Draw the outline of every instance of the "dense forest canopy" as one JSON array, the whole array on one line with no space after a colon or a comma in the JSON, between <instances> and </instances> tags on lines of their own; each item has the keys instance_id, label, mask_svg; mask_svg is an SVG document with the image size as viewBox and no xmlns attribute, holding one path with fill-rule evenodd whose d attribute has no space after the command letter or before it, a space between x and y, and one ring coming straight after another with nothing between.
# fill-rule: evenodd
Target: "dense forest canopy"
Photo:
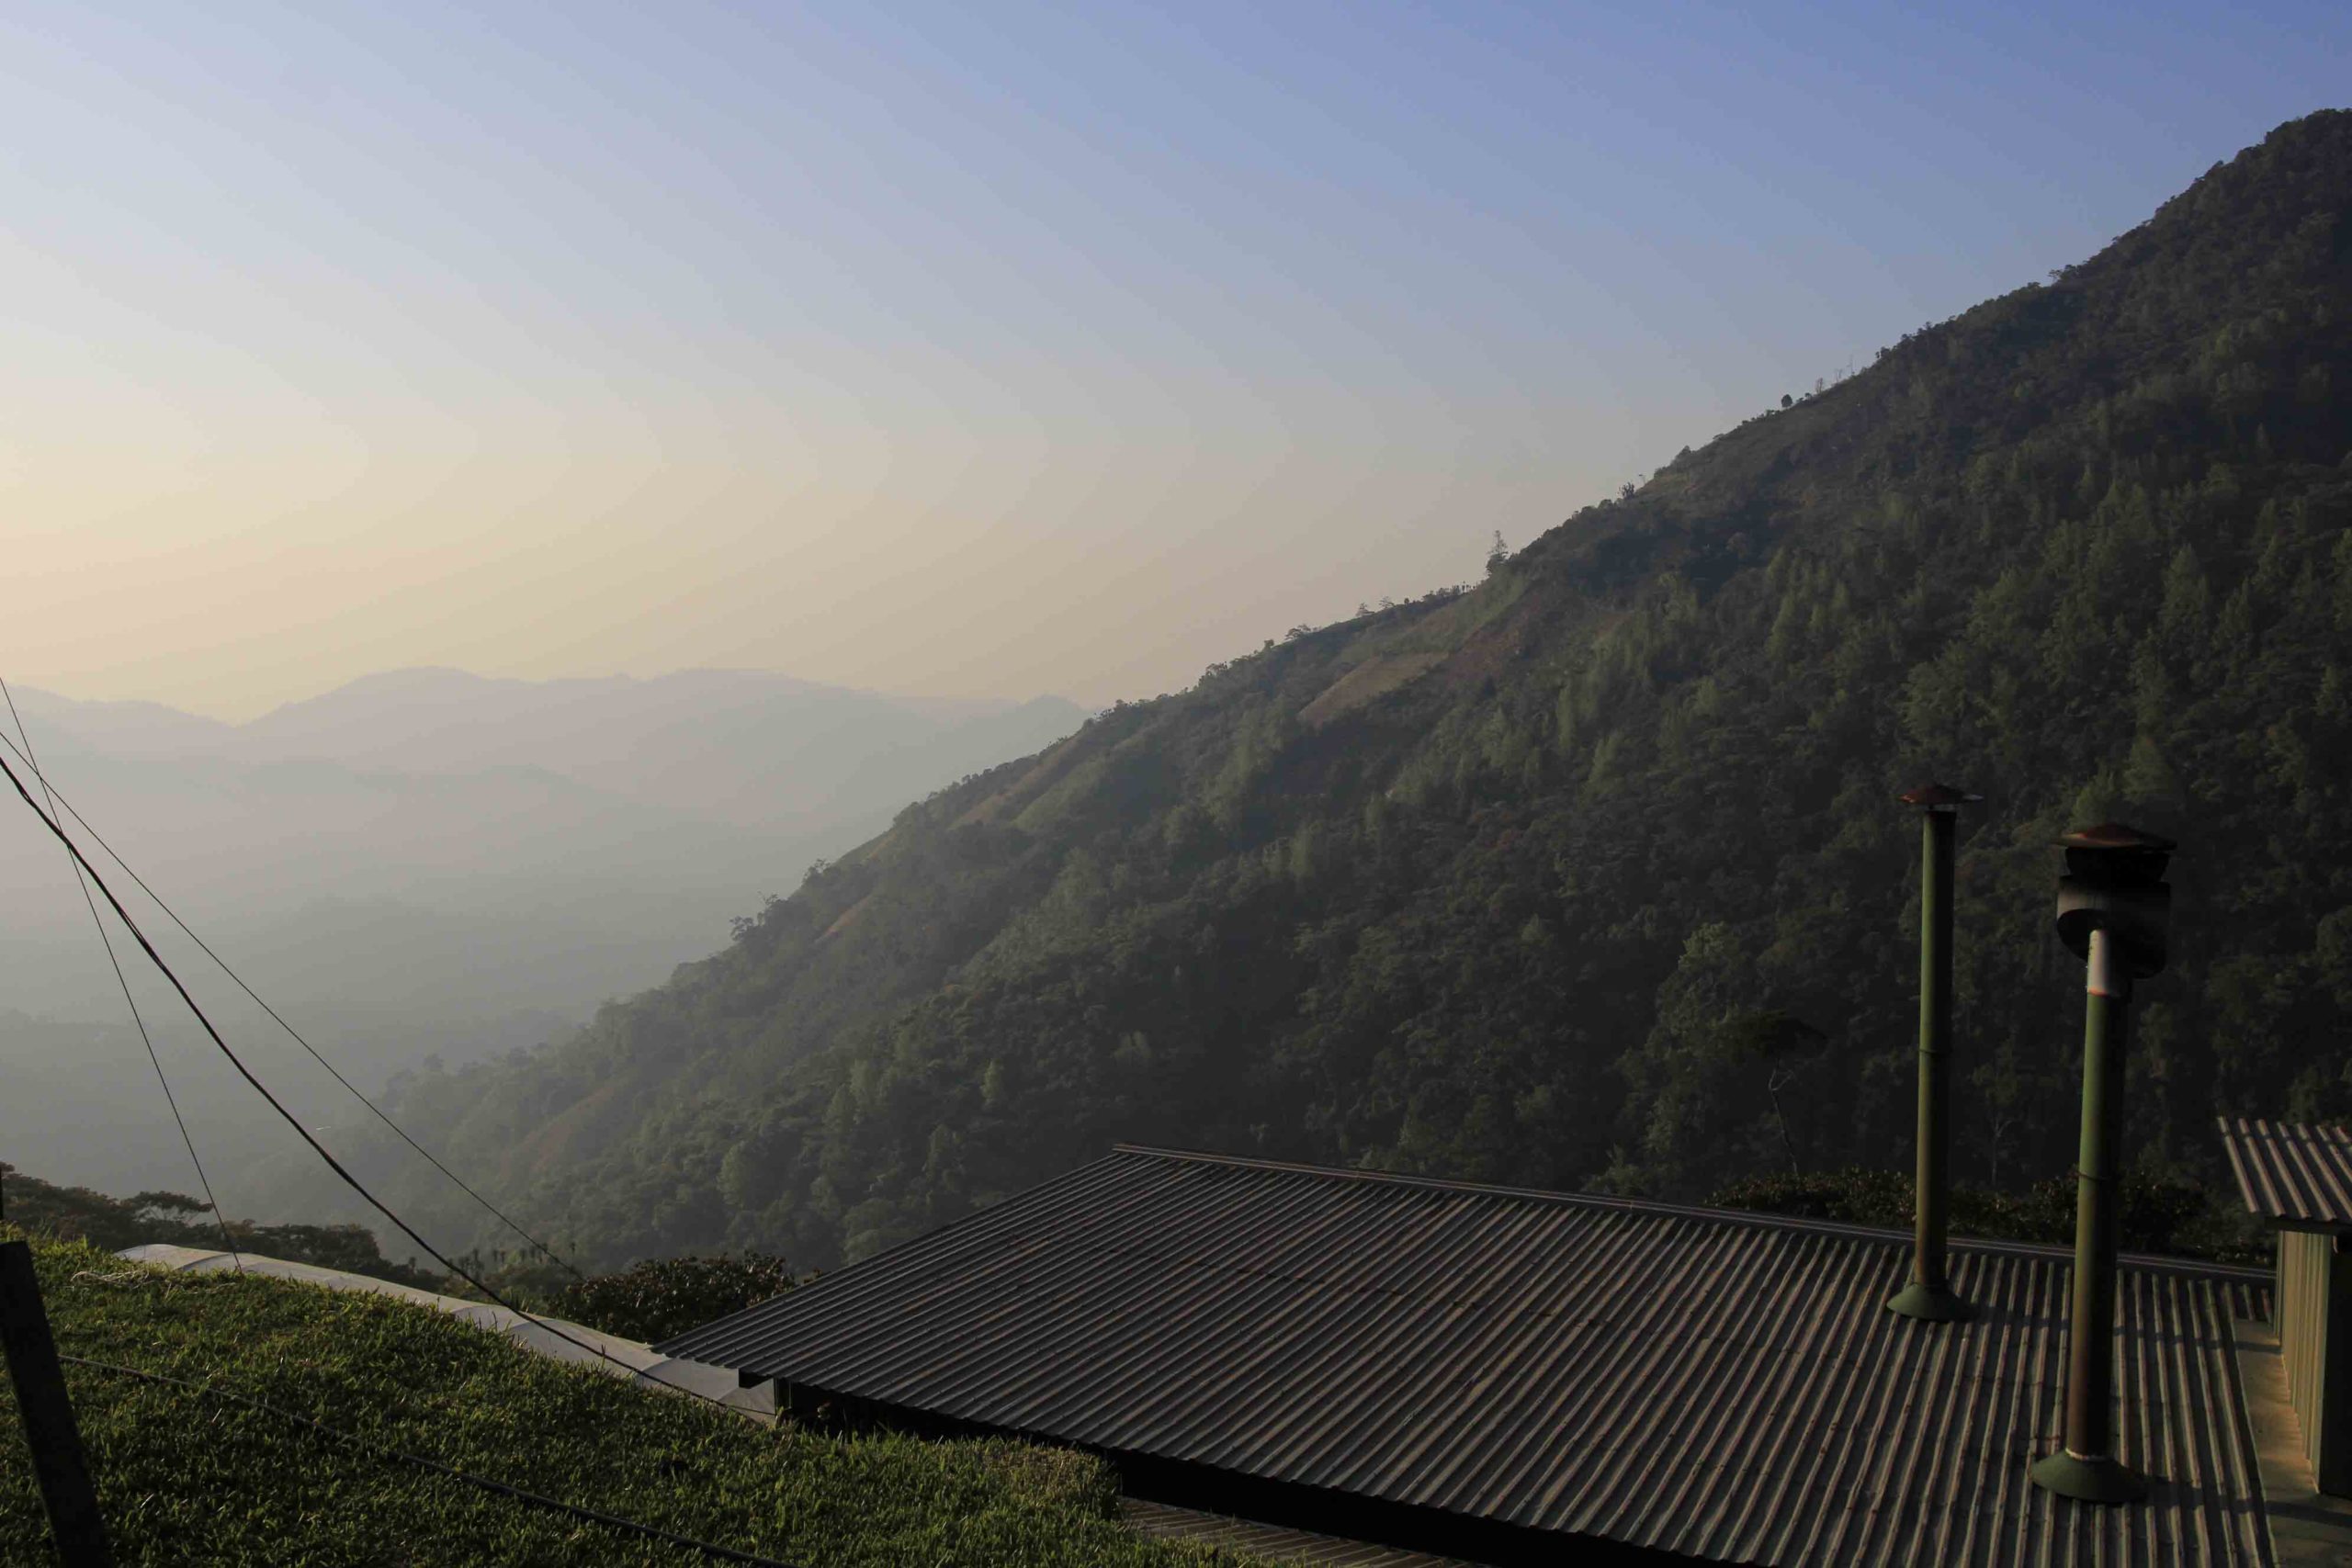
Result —
<instances>
[{"instance_id":1,"label":"dense forest canopy","mask_svg":"<svg viewBox=\"0 0 2352 1568\"><path fill-rule=\"evenodd\" d=\"M1955 1174L1963 1182L2018 1190L2067 1168L2076 1127L2080 975L2051 931L2055 832L2116 816L2180 838L2172 967L2143 988L2129 1076L2130 1152L2148 1175L2209 1172L2215 1111L2307 1116L2352 1111L2352 857L2344 852L2352 679L2352 112L2297 120L2205 177L2091 260L1904 338L1861 373L1756 418L1494 564L1485 581L1300 634L1208 671L1189 692L1108 710L1062 744L908 806L889 830L740 923L733 945L527 1058L405 1082L401 1109L570 1243L602 1259L747 1245L826 1266L942 1223L1129 1139L1521 1183L1690 1196L1765 1171L1909 1162L1917 828L1895 795L1930 776L1984 793L1960 826Z\"/></svg>"}]
</instances>

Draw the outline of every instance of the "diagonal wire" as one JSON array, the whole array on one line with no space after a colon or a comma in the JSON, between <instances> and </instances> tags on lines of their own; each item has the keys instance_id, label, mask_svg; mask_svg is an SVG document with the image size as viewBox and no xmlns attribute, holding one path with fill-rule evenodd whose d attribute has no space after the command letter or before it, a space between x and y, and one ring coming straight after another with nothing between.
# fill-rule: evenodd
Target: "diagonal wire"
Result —
<instances>
[{"instance_id":1,"label":"diagonal wire","mask_svg":"<svg viewBox=\"0 0 2352 1568\"><path fill-rule=\"evenodd\" d=\"M17 754L41 781L54 815L59 805L134 883L214 964L345 1089L434 1168L542 1255L581 1280L586 1278L580 1269L537 1239L455 1173L348 1079L266 1000L258 995L138 874L60 792L55 792L32 758L19 750L0 731L0 743Z\"/></svg>"},{"instance_id":2,"label":"diagonal wire","mask_svg":"<svg viewBox=\"0 0 2352 1568\"><path fill-rule=\"evenodd\" d=\"M69 861L88 909L179 1131L205 1195L237 1271L243 1273L243 1261L223 1212L214 1195L182 1113L91 892L77 854L69 852ZM51 813L56 814L55 799L46 778L32 760L32 743L4 678L0 678L0 697L5 697L9 715L23 743L22 754L51 800Z\"/></svg>"},{"instance_id":3,"label":"diagonal wire","mask_svg":"<svg viewBox=\"0 0 2352 1568\"><path fill-rule=\"evenodd\" d=\"M5 760L0 760L0 773L48 829L65 846L150 960L172 986L216 1046L236 1070L337 1177L453 1276L478 1290L486 1299L554 1337L602 1360L611 1360L610 1352L515 1304L433 1245L357 1179L275 1095L239 1057L73 839L40 807ZM679 1384L664 1384L721 1408L729 1408L724 1400Z\"/></svg>"}]
</instances>

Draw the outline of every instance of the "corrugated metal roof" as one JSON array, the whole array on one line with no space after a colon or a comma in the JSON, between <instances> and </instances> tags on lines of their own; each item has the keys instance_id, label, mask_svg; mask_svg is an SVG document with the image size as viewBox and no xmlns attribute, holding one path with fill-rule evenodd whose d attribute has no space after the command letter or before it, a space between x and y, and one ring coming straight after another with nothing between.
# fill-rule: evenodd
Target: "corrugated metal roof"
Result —
<instances>
[{"instance_id":1,"label":"corrugated metal roof","mask_svg":"<svg viewBox=\"0 0 2352 1568\"><path fill-rule=\"evenodd\" d=\"M2352 1231L2352 1130L2340 1125L2278 1122L2257 1119L2222 1117L2219 1122L2229 1156L2249 1212L2290 1227Z\"/></svg>"},{"instance_id":2,"label":"corrugated metal roof","mask_svg":"<svg viewBox=\"0 0 2352 1568\"><path fill-rule=\"evenodd\" d=\"M1922 1325L1882 1309L1906 1275L1905 1237L1851 1227L1122 1146L1101 1162L661 1348L825 1393L996 1428L1469 1516L1723 1559L1790 1563L2255 1563L2271 1561L2230 1323L2268 1314L2266 1275L2140 1261L2123 1270L2120 1296L2123 1455L2154 1483L2147 1504L2104 1510L2062 1502L2030 1485L2025 1470L2061 1431L2068 1258L2057 1248L1957 1243L1951 1281L1982 1313L1968 1325Z\"/></svg>"}]
</instances>

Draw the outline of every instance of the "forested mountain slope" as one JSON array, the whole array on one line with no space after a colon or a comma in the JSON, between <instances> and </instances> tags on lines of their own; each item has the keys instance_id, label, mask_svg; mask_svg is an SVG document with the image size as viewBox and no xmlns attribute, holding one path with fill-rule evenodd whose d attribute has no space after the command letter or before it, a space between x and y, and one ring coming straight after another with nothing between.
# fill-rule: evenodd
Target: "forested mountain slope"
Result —
<instances>
[{"instance_id":1,"label":"forested mountain slope","mask_svg":"<svg viewBox=\"0 0 2352 1568\"><path fill-rule=\"evenodd\" d=\"M1962 827L1957 1178L2013 1186L2065 1168L2075 1135L2080 980L2050 933L2054 832L2112 814L2180 836L2174 965L2144 989L2130 1077L2131 1150L2154 1168L2199 1168L2213 1111L2352 1111L2352 886L2344 769L2352 746L2352 113L2324 113L2281 128L2086 263L1904 339L1865 372L1681 456L1633 495L1584 510L1468 589L1366 615L1213 669L1186 694L1114 708L1056 748L909 806L889 830L741 924L734 945L526 1061L409 1082L405 1111L577 1245L603 1258L756 1243L815 1266L862 1254L1131 1139L1523 1183L1694 1194L1724 1178L1800 1164L1906 1163L1911 1121L1917 825L1894 795L1930 775L1985 793Z\"/></svg>"}]
</instances>

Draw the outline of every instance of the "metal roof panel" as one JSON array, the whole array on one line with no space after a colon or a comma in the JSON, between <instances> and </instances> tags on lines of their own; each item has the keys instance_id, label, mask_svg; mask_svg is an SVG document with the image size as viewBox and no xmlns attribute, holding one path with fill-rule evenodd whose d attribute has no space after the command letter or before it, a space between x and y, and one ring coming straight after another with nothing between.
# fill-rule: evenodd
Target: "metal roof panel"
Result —
<instances>
[{"instance_id":1,"label":"metal roof panel","mask_svg":"<svg viewBox=\"0 0 2352 1568\"><path fill-rule=\"evenodd\" d=\"M2230 1322L2268 1314L2266 1275L2150 1260L2127 1261L2118 1296L2124 1456L2152 1477L2150 1502L2121 1510L2082 1508L2026 1484L2025 1468L2061 1430L2068 1257L2058 1248L1956 1242L1952 1283L1981 1310L1971 1325L1924 1325L1883 1310L1907 1271L1906 1238L1893 1233L1606 1199L1125 1147L1061 1179L661 1348L808 1389L1015 1432L1509 1523L1744 1562L1843 1563L2255 1563L2271 1561Z\"/></svg>"},{"instance_id":2,"label":"metal roof panel","mask_svg":"<svg viewBox=\"0 0 2352 1568\"><path fill-rule=\"evenodd\" d=\"M2223 1142L2249 1212L2290 1228L2352 1230L2352 1130L2340 1125L2282 1122L2258 1119L2220 1117Z\"/></svg>"}]
</instances>

